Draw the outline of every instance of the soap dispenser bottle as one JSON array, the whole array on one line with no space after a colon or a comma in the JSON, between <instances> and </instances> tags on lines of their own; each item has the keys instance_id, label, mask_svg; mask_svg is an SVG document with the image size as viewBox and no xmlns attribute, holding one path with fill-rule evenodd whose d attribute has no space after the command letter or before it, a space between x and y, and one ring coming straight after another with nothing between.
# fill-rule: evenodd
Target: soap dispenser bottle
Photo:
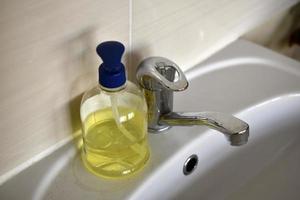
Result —
<instances>
[{"instance_id":1,"label":"soap dispenser bottle","mask_svg":"<svg viewBox=\"0 0 300 200\"><path fill-rule=\"evenodd\" d=\"M141 90L134 84L126 79L125 68L121 61L122 56L125 48L121 43L114 41L110 41L99 44L96 50L103 62L99 68L99 84L84 94L82 99L80 111L83 133L82 159L84 164L87 169L96 175L108 178L118 178L128 176L142 168L146 163L149 158L149 151L147 139L147 108L145 99Z\"/></svg>"}]
</instances>

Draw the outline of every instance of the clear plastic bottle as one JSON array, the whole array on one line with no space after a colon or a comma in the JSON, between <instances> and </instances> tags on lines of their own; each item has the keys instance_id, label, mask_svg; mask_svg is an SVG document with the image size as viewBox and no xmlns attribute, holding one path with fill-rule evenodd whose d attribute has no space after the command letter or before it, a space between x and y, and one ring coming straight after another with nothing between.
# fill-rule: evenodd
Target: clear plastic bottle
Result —
<instances>
[{"instance_id":1,"label":"clear plastic bottle","mask_svg":"<svg viewBox=\"0 0 300 200\"><path fill-rule=\"evenodd\" d=\"M86 168L96 175L108 178L118 178L130 175L144 167L149 157L149 150L147 138L147 108L144 96L139 88L125 78L125 69L121 61L121 57L124 51L124 46L120 43L111 41L102 43L97 47L97 51L104 62L100 65L99 72L99 84L84 94L81 105L80 111L83 129L83 136L82 159ZM116 69L119 64L121 67Z\"/></svg>"}]
</instances>

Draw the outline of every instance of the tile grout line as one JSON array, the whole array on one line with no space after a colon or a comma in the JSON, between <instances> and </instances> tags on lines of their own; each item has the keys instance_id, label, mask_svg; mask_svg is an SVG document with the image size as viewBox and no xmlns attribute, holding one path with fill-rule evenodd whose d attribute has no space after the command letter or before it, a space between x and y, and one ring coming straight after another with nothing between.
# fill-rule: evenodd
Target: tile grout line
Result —
<instances>
[{"instance_id":1,"label":"tile grout line","mask_svg":"<svg viewBox=\"0 0 300 200\"><path fill-rule=\"evenodd\" d=\"M133 12L132 6L132 2L133 4L132 0L129 0L129 11L128 9L129 15L129 20L128 18L129 22L128 26L129 30L128 37L129 55L129 66L133 65L132 64L132 55L131 57L132 53L132 27L133 19L133 15L132 10Z\"/></svg>"}]
</instances>

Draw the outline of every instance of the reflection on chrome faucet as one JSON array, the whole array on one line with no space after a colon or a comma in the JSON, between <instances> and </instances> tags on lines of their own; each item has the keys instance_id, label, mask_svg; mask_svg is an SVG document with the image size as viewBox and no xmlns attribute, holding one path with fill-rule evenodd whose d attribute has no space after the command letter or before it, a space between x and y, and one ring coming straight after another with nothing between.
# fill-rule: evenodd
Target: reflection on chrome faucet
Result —
<instances>
[{"instance_id":1,"label":"reflection on chrome faucet","mask_svg":"<svg viewBox=\"0 0 300 200\"><path fill-rule=\"evenodd\" d=\"M148 107L148 130L154 133L158 133L168 129L174 126L181 126L204 125L210 127L223 133L230 141L231 145L236 146L242 145L247 143L249 135L249 125L245 122L233 116L217 112L173 112L173 92L185 90L188 86L188 82L184 74L175 63L165 58L159 57L151 57L142 61L138 67L137 72L137 79L141 87L144 88L145 95Z\"/></svg>"}]
</instances>

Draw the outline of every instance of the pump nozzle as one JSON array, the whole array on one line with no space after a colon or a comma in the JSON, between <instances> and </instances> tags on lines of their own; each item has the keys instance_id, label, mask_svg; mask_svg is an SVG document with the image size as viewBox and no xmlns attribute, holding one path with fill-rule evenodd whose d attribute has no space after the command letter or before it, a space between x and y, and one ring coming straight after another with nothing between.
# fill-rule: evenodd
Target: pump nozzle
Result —
<instances>
[{"instance_id":1,"label":"pump nozzle","mask_svg":"<svg viewBox=\"0 0 300 200\"><path fill-rule=\"evenodd\" d=\"M105 87L106 88L116 88L121 86L126 83L125 68L121 61L125 48L123 44L119 42L115 41L108 41L102 43L98 45L96 49L97 53L101 58L103 62L99 67L99 84Z\"/></svg>"}]
</instances>

